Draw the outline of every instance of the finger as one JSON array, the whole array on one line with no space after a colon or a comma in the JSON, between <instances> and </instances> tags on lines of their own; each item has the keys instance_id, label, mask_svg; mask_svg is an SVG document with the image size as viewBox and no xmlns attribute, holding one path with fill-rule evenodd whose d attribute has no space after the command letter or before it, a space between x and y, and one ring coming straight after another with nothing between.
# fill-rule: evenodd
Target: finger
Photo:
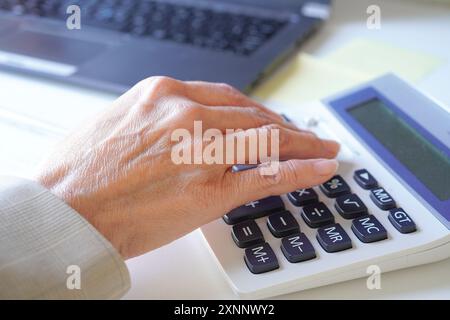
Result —
<instances>
[{"instance_id":1,"label":"finger","mask_svg":"<svg viewBox=\"0 0 450 320\"><path fill-rule=\"evenodd\" d=\"M273 119L277 123L287 122L281 116L259 103L253 100L229 85L221 83L213 83L197 81L192 81L190 82L185 82L186 90L186 95L191 99L199 103L209 106L225 106L248 107L254 107L259 109ZM296 127L291 124L287 124L293 129Z\"/></svg>"},{"instance_id":2,"label":"finger","mask_svg":"<svg viewBox=\"0 0 450 320\"><path fill-rule=\"evenodd\" d=\"M306 159L313 158L334 158L337 154L340 147L338 143L332 140L321 139L318 137L309 133L296 131L285 128L278 125L271 124L253 129L248 129L243 131L239 131L226 135L226 162L229 166L233 164L252 164L265 162L269 159L274 160ZM231 145L233 149L229 150Z\"/></svg>"},{"instance_id":3,"label":"finger","mask_svg":"<svg viewBox=\"0 0 450 320\"><path fill-rule=\"evenodd\" d=\"M282 127L284 127L293 130L297 129L292 129L292 125L282 120L278 121L268 114L255 107L246 107L246 108L231 106L219 106L211 108L208 107L204 118L204 123L210 128L217 128L225 132L225 129L244 129L256 128L275 123Z\"/></svg>"},{"instance_id":4,"label":"finger","mask_svg":"<svg viewBox=\"0 0 450 320\"><path fill-rule=\"evenodd\" d=\"M249 202L274 195L279 195L287 193L297 189L309 188L323 183L330 179L336 172L339 163L336 160L320 159L298 160L296 159L278 163L278 169L270 175L265 175L257 168L239 172L227 172L224 176L222 190L228 194L225 198L230 199L229 208L230 210Z\"/></svg>"}]
</instances>

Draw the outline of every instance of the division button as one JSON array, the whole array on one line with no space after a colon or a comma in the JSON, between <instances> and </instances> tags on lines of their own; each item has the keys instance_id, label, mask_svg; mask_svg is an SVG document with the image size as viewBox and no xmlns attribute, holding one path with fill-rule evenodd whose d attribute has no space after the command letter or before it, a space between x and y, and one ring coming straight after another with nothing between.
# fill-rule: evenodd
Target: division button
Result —
<instances>
[{"instance_id":1,"label":"division button","mask_svg":"<svg viewBox=\"0 0 450 320\"><path fill-rule=\"evenodd\" d=\"M330 224L334 224L334 217L331 212L328 208L324 203L320 202L320 203L308 205L303 207L301 213L302 217L308 226L312 228L316 228Z\"/></svg>"}]
</instances>

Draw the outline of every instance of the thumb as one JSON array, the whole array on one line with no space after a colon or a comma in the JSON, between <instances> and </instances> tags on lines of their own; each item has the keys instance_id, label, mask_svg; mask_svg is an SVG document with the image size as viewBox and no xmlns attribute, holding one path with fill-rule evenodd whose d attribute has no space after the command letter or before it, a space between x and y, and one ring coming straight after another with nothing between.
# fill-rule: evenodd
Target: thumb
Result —
<instances>
[{"instance_id":1,"label":"thumb","mask_svg":"<svg viewBox=\"0 0 450 320\"><path fill-rule=\"evenodd\" d=\"M267 170L270 168L256 168L244 171L227 173L225 177L225 190L231 190L232 196L226 197L231 200L230 207L235 208L249 202L274 195L279 195L291 192L297 189L307 188L318 185L327 181L336 173L338 166L338 162L333 159L316 159L302 160L295 159L277 163L276 166L271 166L273 170Z\"/></svg>"}]
</instances>

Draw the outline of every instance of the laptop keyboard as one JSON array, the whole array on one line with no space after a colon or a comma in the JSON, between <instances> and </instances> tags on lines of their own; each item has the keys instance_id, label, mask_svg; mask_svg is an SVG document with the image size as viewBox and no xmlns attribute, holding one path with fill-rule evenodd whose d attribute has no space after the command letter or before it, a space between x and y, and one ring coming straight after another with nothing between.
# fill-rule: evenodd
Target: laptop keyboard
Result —
<instances>
[{"instance_id":1,"label":"laptop keyboard","mask_svg":"<svg viewBox=\"0 0 450 320\"><path fill-rule=\"evenodd\" d=\"M157 1L127 0L22 0L0 0L0 10L5 10L17 15L33 15L64 20L68 17L65 9L70 5L79 5L82 11L81 24L130 34L140 37L147 37L178 42L215 50L226 51L241 55L250 55L278 32L287 22L273 19L213 10L207 8L203 8Z\"/></svg>"}]
</instances>

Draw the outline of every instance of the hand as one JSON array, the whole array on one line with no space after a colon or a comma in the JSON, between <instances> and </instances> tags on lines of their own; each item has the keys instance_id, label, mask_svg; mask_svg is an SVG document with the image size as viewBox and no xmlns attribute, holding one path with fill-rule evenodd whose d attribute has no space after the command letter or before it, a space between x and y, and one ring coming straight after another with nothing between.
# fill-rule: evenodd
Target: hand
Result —
<instances>
[{"instance_id":1,"label":"hand","mask_svg":"<svg viewBox=\"0 0 450 320\"><path fill-rule=\"evenodd\" d=\"M329 179L337 170L337 161L325 159L336 157L339 147L336 142L319 139L312 133L294 128L291 124L284 123L281 117L226 85L197 82L183 82L163 77L152 77L139 83L116 101L106 111L84 127L69 136L42 167L37 176L38 181L76 210L113 244L124 258L131 258L166 244L219 217L231 210L250 201L320 184ZM184 128L192 132L195 120L202 120L203 129L216 128L223 132L227 129L242 128L244 136L252 127L258 130L279 129L279 153L282 160L276 178L262 175L255 169L234 173L230 171L231 164L175 164L171 158L172 148L187 141L172 141L171 134L176 129ZM207 141L195 141L191 144L208 145Z\"/></svg>"}]
</instances>

